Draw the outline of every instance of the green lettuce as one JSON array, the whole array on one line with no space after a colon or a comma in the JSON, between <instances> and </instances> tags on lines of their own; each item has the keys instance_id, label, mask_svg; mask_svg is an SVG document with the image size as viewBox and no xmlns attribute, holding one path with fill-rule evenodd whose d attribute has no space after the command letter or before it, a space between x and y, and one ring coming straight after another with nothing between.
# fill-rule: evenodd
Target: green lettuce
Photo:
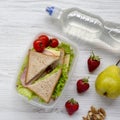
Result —
<instances>
[{"instance_id":1,"label":"green lettuce","mask_svg":"<svg viewBox=\"0 0 120 120\"><path fill-rule=\"evenodd\" d=\"M26 88L21 85L20 84L17 88L18 93L19 93L24 96L28 98L30 100L34 98L36 96L33 92Z\"/></svg>"},{"instance_id":2,"label":"green lettuce","mask_svg":"<svg viewBox=\"0 0 120 120\"><path fill-rule=\"evenodd\" d=\"M70 54L70 60L69 67L66 66L66 64L63 64L62 67L62 73L57 85L56 86L56 87L53 93L52 98L55 99L60 96L63 89L68 78L68 73L70 69L70 67L72 63L74 56L73 49L71 49L70 45L66 43L63 43L63 42L59 45L59 49L60 48L64 49L65 53L66 54Z\"/></svg>"},{"instance_id":3,"label":"green lettuce","mask_svg":"<svg viewBox=\"0 0 120 120\"><path fill-rule=\"evenodd\" d=\"M17 79L17 85L21 85L21 83L20 79L22 74L24 70L27 65L28 61L28 54L24 59L24 60L19 73Z\"/></svg>"},{"instance_id":4,"label":"green lettuce","mask_svg":"<svg viewBox=\"0 0 120 120\"><path fill-rule=\"evenodd\" d=\"M70 54L70 64L68 70L70 70L70 67L73 61L74 55L73 49L70 48L72 47L68 44L63 42L59 45L59 49L60 48L64 49L65 53L66 54Z\"/></svg>"},{"instance_id":5,"label":"green lettuce","mask_svg":"<svg viewBox=\"0 0 120 120\"><path fill-rule=\"evenodd\" d=\"M23 75L24 70L27 65L28 61L28 54L24 59L24 60L19 73L17 78L17 82L16 85L18 93L28 98L29 100L34 98L36 95L30 90L29 89L24 87L23 85L22 87L21 80L20 80L22 73Z\"/></svg>"},{"instance_id":6,"label":"green lettuce","mask_svg":"<svg viewBox=\"0 0 120 120\"><path fill-rule=\"evenodd\" d=\"M58 82L52 95L52 98L55 99L60 96L61 93L68 78L68 70L65 64L62 66L62 73L60 78Z\"/></svg>"}]
</instances>

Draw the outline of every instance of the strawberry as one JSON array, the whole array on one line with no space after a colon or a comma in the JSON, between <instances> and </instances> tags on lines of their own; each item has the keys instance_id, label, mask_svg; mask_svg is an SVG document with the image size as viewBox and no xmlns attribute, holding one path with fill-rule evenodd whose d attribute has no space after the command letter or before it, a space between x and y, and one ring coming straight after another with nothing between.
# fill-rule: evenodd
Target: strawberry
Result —
<instances>
[{"instance_id":1,"label":"strawberry","mask_svg":"<svg viewBox=\"0 0 120 120\"><path fill-rule=\"evenodd\" d=\"M76 87L77 85L77 92L80 93L84 92L89 89L90 86L88 82L88 78L82 78L84 79L79 79L77 82Z\"/></svg>"},{"instance_id":2,"label":"strawberry","mask_svg":"<svg viewBox=\"0 0 120 120\"><path fill-rule=\"evenodd\" d=\"M89 72L93 72L100 64L100 57L95 55L92 51L92 56L91 54L87 62L88 66L88 68Z\"/></svg>"},{"instance_id":3,"label":"strawberry","mask_svg":"<svg viewBox=\"0 0 120 120\"><path fill-rule=\"evenodd\" d=\"M79 108L79 103L75 100L72 98L66 102L65 105L66 111L67 111L69 115L71 115L76 112Z\"/></svg>"}]
</instances>

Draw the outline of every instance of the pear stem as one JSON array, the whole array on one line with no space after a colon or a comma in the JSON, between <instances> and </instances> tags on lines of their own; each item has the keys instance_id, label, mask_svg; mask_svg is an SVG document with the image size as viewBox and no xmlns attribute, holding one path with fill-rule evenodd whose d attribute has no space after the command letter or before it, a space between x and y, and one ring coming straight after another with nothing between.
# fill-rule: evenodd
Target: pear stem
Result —
<instances>
[{"instance_id":1,"label":"pear stem","mask_svg":"<svg viewBox=\"0 0 120 120\"><path fill-rule=\"evenodd\" d=\"M120 62L120 58L116 64L117 67Z\"/></svg>"}]
</instances>

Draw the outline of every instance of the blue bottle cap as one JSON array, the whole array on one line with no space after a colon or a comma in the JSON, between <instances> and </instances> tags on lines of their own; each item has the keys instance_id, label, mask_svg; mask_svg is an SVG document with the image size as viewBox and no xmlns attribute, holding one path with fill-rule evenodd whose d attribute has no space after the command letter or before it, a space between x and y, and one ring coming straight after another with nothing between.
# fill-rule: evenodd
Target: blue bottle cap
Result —
<instances>
[{"instance_id":1,"label":"blue bottle cap","mask_svg":"<svg viewBox=\"0 0 120 120\"><path fill-rule=\"evenodd\" d=\"M48 15L52 15L53 12L55 7L47 7L46 9L46 13L47 12L50 14Z\"/></svg>"}]
</instances>

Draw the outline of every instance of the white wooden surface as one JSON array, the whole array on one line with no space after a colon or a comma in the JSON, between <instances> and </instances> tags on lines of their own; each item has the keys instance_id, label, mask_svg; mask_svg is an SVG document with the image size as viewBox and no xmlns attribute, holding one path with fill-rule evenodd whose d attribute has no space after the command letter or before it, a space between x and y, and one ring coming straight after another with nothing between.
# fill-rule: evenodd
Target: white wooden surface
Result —
<instances>
[{"instance_id":1,"label":"white wooden surface","mask_svg":"<svg viewBox=\"0 0 120 120\"><path fill-rule=\"evenodd\" d=\"M14 89L14 85L21 60L25 53L26 49L29 45L31 40L40 32L44 29L49 30L55 32L61 33L61 31L55 26L51 24L45 11L46 6L54 5L63 8L74 7L78 7L84 10L100 15L103 19L112 21L116 22L120 22L120 0L83 0L85 1L79 0L0 0L0 120L57 120L55 119L64 120L82 120L83 115L86 115L91 105L98 107L102 107L106 110L107 114L106 120L120 120L120 98L113 101L111 100L105 99L96 94L94 87L94 82L96 77L99 72L109 65L114 64L120 57L120 55L114 55L109 52L104 52L96 47L93 48L89 45L80 43L79 48L79 59L75 70L71 79L71 83L69 85L68 90L64 96L63 96L61 101L57 104L55 109L48 111L36 107L29 104L25 102L16 95ZM92 74L88 73L86 61L90 54L91 50L94 50L96 54L102 58L100 67ZM79 101L80 107L79 111L72 116L70 118L66 113L64 106L65 101L72 97ZM75 86L77 80L82 77L87 77L85 76L90 76L90 89L84 94L78 95L76 91Z\"/></svg>"}]
</instances>

